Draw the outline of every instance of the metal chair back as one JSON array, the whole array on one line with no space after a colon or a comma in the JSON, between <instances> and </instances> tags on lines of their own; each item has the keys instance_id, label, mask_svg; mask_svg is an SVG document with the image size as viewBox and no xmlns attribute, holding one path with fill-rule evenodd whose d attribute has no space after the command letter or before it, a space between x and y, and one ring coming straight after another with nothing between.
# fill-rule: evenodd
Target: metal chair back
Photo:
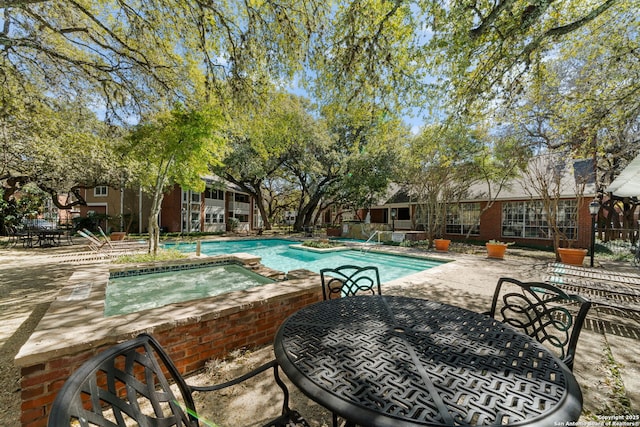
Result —
<instances>
[{"instance_id":1,"label":"metal chair back","mask_svg":"<svg viewBox=\"0 0 640 427\"><path fill-rule=\"evenodd\" d=\"M579 295L567 294L562 290L550 284L539 282L523 282L510 278L500 278L495 290L489 315L525 333L545 345L558 352L561 359L572 370L575 357L577 342L588 311L591 305L590 301Z\"/></svg>"},{"instance_id":2,"label":"metal chair back","mask_svg":"<svg viewBox=\"0 0 640 427\"><path fill-rule=\"evenodd\" d=\"M324 300L339 298L343 296L363 295L370 295L381 294L381 288L378 268L374 266L368 266L362 267L351 265L345 265L334 269L328 268L320 270L322 284L323 296Z\"/></svg>"},{"instance_id":3,"label":"metal chair back","mask_svg":"<svg viewBox=\"0 0 640 427\"><path fill-rule=\"evenodd\" d=\"M129 422L136 422L140 425L157 425L162 419L162 425L181 427L199 426L197 420L187 412L195 413L195 406L188 387L174 365L155 339L148 335L142 334L136 338L114 346L85 362L65 383L54 401L47 425L51 427L76 426L125 426ZM178 389L179 396L174 395L165 372Z\"/></svg>"},{"instance_id":4,"label":"metal chair back","mask_svg":"<svg viewBox=\"0 0 640 427\"><path fill-rule=\"evenodd\" d=\"M83 427L108 427L136 425L144 426L199 427L198 417L192 396L192 392L213 392L237 385L264 372L272 371L275 382L284 394L280 415L263 425L270 427L310 427L299 413L289 407L289 391L279 375L279 366L274 359L241 376L220 384L197 386L188 385L167 354L153 337L147 334L142 334L132 340L116 345L91 358L69 377L54 400L48 422L48 427L78 426ZM176 384L175 394L169 384Z\"/></svg>"}]
</instances>

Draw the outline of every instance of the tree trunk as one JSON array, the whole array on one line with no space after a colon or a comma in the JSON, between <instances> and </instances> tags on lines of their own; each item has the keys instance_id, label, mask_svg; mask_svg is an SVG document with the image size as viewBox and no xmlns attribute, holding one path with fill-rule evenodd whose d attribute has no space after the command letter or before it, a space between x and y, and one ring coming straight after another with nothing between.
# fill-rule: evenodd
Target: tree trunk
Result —
<instances>
[{"instance_id":1,"label":"tree trunk","mask_svg":"<svg viewBox=\"0 0 640 427\"><path fill-rule=\"evenodd\" d=\"M265 209L262 191L259 184L256 189L254 194L255 200L261 216L262 217L263 227L264 230L271 230L272 226L269 218Z\"/></svg>"},{"instance_id":2,"label":"tree trunk","mask_svg":"<svg viewBox=\"0 0 640 427\"><path fill-rule=\"evenodd\" d=\"M164 195L161 186L157 186L153 196L148 225L149 230L149 253L155 256L157 253L159 245L160 229L158 220Z\"/></svg>"}]
</instances>

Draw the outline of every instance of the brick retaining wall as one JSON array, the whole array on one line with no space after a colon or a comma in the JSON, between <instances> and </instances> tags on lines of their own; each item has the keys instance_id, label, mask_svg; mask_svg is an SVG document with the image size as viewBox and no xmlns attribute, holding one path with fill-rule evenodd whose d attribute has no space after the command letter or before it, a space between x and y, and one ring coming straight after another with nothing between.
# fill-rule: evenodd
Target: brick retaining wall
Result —
<instances>
[{"instance_id":1,"label":"brick retaining wall","mask_svg":"<svg viewBox=\"0 0 640 427\"><path fill-rule=\"evenodd\" d=\"M182 374L187 375L195 372L204 367L206 361L217 358L223 358L231 351L239 348L259 346L272 343L279 325L292 313L307 305L322 300L320 285L287 294L278 295L233 309L227 309L222 312L210 313L191 323L161 325L151 329L137 331L137 333L110 337L114 341L97 345L73 354L68 354L29 366L21 366L22 411L21 422L23 427L46 427L48 414L55 396L71 373L90 357L118 342L124 341L142 332L149 332L162 344Z\"/></svg>"}]
</instances>

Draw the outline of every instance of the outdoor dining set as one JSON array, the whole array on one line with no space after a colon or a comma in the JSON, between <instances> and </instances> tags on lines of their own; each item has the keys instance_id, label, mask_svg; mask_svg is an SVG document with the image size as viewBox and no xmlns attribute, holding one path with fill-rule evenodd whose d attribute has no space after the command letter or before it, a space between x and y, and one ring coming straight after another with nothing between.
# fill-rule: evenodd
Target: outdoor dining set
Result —
<instances>
[{"instance_id":1,"label":"outdoor dining set","mask_svg":"<svg viewBox=\"0 0 640 427\"><path fill-rule=\"evenodd\" d=\"M567 425L578 420L582 410L582 392L572 372L578 338L591 303L579 295L569 295L551 284L503 278L498 281L489 312L480 313L436 301L383 294L377 267L347 266L320 271L324 301L306 306L292 315L280 325L273 344L275 356L271 361L234 380L213 386L192 386L188 384L156 339L147 333L117 345L93 357L72 374L56 397L49 419L50 427L75 425L124 426L127 420L136 420L141 425L199 426L193 393L217 391L238 384L265 372L271 372L283 393L280 416L264 425L272 426L309 425L289 404L289 391L281 376L282 372L304 395L333 413L333 426L494 426L503 425L536 426ZM139 404L140 397L148 402L149 410Z\"/></svg>"},{"instance_id":2,"label":"outdoor dining set","mask_svg":"<svg viewBox=\"0 0 640 427\"><path fill-rule=\"evenodd\" d=\"M9 246L15 246L19 244L24 248L61 246L63 237L66 243L72 244L72 230L70 227L66 228L61 228L52 226L22 225L20 227L14 226L6 226L6 234L9 238Z\"/></svg>"}]
</instances>

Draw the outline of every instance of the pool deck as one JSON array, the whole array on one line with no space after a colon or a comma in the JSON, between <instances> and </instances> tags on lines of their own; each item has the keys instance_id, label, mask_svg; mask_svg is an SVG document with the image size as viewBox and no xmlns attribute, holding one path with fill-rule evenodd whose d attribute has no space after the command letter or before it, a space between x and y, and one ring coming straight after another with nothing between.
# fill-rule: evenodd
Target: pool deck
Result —
<instances>
[{"instance_id":1,"label":"pool deck","mask_svg":"<svg viewBox=\"0 0 640 427\"><path fill-rule=\"evenodd\" d=\"M19 371L13 360L19 353L54 300L61 295L62 290L74 273L95 267L94 273L105 270L105 261L76 256L82 245L68 247L37 249L0 249L0 349L0 425L14 425L20 417ZM383 284L383 294L402 295L436 300L478 311L488 311L491 296L498 279L504 276L525 280L543 280L548 263L553 261L550 254L538 253L533 255L510 248L504 260L489 259L482 255L428 252L430 257L454 261L435 268ZM583 421L596 421L606 425L599 416L621 416L625 414L640 414L640 390L639 337L624 333L622 329L594 330L587 328L581 333L574 370L584 396ZM298 408L314 426L328 425L327 415L298 393L293 393L292 405ZM65 322L70 325L75 322L88 334L96 333L101 328L88 324L79 325L80 319L72 312L66 314ZM626 263L604 263L598 266L598 271L621 271L629 269ZM386 247L393 252L417 254L413 249ZM255 354L271 357L269 348ZM210 415L222 424L221 414ZM598 310L592 310L591 315L600 316ZM244 413L252 410L245 407Z\"/></svg>"}]
</instances>

